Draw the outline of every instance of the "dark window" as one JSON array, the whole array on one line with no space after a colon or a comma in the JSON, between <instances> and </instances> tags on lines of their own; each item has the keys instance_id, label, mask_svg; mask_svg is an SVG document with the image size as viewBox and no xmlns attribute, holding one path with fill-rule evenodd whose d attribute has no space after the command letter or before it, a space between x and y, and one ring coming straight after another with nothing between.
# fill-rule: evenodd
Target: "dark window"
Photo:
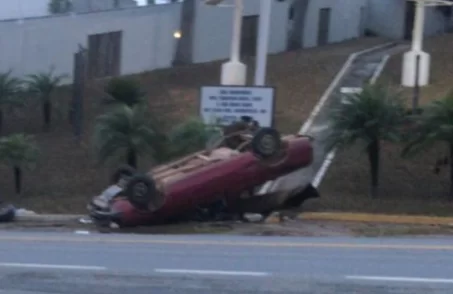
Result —
<instances>
[{"instance_id":1,"label":"dark window","mask_svg":"<svg viewBox=\"0 0 453 294\"><path fill-rule=\"evenodd\" d=\"M122 31L116 31L114 32L90 35L88 37L88 45L89 75L92 78L100 78L116 76L120 75L121 48Z\"/></svg>"}]
</instances>

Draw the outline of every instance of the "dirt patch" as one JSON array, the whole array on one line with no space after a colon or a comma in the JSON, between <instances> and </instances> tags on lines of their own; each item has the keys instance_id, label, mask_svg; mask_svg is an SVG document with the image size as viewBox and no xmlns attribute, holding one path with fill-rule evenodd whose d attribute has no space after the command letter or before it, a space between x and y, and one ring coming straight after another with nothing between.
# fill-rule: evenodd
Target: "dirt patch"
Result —
<instances>
[{"instance_id":1,"label":"dirt patch","mask_svg":"<svg viewBox=\"0 0 453 294\"><path fill-rule=\"evenodd\" d=\"M100 192L106 185L109 172L114 165L102 167L96 164L96 157L91 147L91 134L95 117L104 110L99 103L102 96L102 87L99 83L88 88L84 105L84 134L81 142L77 144L68 121L67 115L71 89L67 87L60 88L55 98L61 108L60 115L55 118L51 131L47 133L41 132L41 113L39 107L31 106L24 110L19 117L5 117L6 128L5 133L24 132L35 134L41 149L41 155L37 168L24 174L24 192L20 198L13 195L12 171L0 167L0 185L2 189L2 197L28 209L45 213L73 213L84 212L86 203L93 195ZM318 48L284 53L270 56L268 62L268 84L277 88L275 117L277 128L284 132L293 132L297 131L335 75L352 52L368 48L387 41L379 38L364 38ZM220 61L155 71L134 76L143 86L148 96L152 111L162 122L162 127L167 128L193 115L197 115L199 87L203 85L214 85L219 83ZM252 78L254 59L246 60L249 66L249 82ZM149 168L149 160L143 159L140 163L140 169Z\"/></svg>"},{"instance_id":2,"label":"dirt patch","mask_svg":"<svg viewBox=\"0 0 453 294\"><path fill-rule=\"evenodd\" d=\"M377 213L443 215L453 215L453 203L446 201L449 185L447 169L439 175L433 174L433 167L436 160L440 155L446 154L446 147L440 144L434 148L411 159L404 159L400 158L401 146L393 144L384 144L382 151L381 193L380 199L372 200L368 197L368 189L369 173L367 159L362 146L355 146L339 152L321 185L321 198L308 204L307 209L317 211L324 210L372 212ZM431 84L421 89L421 105L443 95L451 89L451 77L453 73L453 56L449 50L453 45L453 35L449 34L426 39L425 44L426 50L432 54ZM408 98L408 106L413 90L400 88L402 53L391 58L381 77L381 82L389 84L396 89L403 90L403 95Z\"/></svg>"}]
</instances>

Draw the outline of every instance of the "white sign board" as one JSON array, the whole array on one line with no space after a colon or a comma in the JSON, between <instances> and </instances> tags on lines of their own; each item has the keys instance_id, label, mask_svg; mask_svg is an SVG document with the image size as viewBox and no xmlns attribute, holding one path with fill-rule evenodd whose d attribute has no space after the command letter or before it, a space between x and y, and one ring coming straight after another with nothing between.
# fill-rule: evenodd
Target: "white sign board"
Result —
<instances>
[{"instance_id":1,"label":"white sign board","mask_svg":"<svg viewBox=\"0 0 453 294\"><path fill-rule=\"evenodd\" d=\"M250 87L228 86L203 86L200 92L200 115L205 123L210 123L217 122L222 125L228 125L235 121L240 120L241 116L249 116L258 122L261 127L271 127L273 123L274 105L274 88L268 87Z\"/></svg>"}]
</instances>

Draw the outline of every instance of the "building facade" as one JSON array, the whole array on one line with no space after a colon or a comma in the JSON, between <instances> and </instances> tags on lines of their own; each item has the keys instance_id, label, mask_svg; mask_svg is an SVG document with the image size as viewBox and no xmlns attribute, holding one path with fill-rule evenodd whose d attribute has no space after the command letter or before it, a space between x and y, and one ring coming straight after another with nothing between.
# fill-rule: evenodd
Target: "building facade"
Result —
<instances>
[{"instance_id":1,"label":"building facade","mask_svg":"<svg viewBox=\"0 0 453 294\"><path fill-rule=\"evenodd\" d=\"M177 3L105 10L27 18L8 19L0 21L0 71L12 70L16 75L21 76L46 70L53 66L58 73L67 74L70 83L73 70L74 54L81 48L88 50L89 72L93 77L103 77L130 74L162 68L171 67L175 62L200 63L229 58L231 44L233 9L229 7L218 7L208 6L197 0L188 0L181 3ZM289 40L299 39L299 48L312 47L358 37L362 34L363 0L296 0L299 6L295 7L292 1L273 1L270 31L269 53L278 53L291 49ZM241 55L245 57L255 55L259 16L259 1L245 0L244 6ZM182 32L182 39L176 39L174 32Z\"/></svg>"},{"instance_id":2,"label":"building facade","mask_svg":"<svg viewBox=\"0 0 453 294\"><path fill-rule=\"evenodd\" d=\"M414 21L415 6L414 1L394 0L368 0L367 13L367 29L374 34L391 38L410 40L412 37L412 33ZM429 36L443 33L451 30L453 24L453 20L450 7L425 7L425 18L424 35Z\"/></svg>"}]
</instances>

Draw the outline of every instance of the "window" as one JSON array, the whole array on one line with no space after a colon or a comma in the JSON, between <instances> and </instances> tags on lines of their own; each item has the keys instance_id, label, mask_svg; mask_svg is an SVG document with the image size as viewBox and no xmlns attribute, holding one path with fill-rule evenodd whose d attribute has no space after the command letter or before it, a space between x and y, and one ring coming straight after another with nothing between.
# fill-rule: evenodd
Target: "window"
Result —
<instances>
[{"instance_id":1,"label":"window","mask_svg":"<svg viewBox=\"0 0 453 294\"><path fill-rule=\"evenodd\" d=\"M100 78L116 76L120 75L121 48L122 31L111 32L91 35L88 36L88 57L89 63L88 72L90 78Z\"/></svg>"}]
</instances>

